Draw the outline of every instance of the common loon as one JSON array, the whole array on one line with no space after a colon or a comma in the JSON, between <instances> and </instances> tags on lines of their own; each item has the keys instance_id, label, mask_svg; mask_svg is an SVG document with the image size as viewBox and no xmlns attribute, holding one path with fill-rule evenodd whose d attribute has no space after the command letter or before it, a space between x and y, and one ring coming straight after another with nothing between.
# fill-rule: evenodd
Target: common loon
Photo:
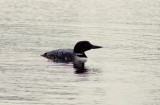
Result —
<instances>
[{"instance_id":1,"label":"common loon","mask_svg":"<svg viewBox=\"0 0 160 105\"><path fill-rule=\"evenodd\" d=\"M50 59L51 59L57 62L63 62L67 61L68 62L73 62L71 61L76 60L74 59L78 57L81 58L87 58L86 54L85 56L85 51L92 49L103 48L100 46L93 45L88 41L79 41L79 43L78 41L74 47L74 49L61 49L55 50L48 52L44 53L42 56L47 58Z\"/></svg>"}]
</instances>

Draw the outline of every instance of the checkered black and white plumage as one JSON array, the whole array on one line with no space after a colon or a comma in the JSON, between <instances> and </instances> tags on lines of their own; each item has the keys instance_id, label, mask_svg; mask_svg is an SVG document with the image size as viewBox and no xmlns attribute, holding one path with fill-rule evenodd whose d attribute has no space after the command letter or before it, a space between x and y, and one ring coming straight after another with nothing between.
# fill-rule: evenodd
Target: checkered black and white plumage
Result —
<instances>
[{"instance_id":1,"label":"checkered black and white plumage","mask_svg":"<svg viewBox=\"0 0 160 105\"><path fill-rule=\"evenodd\" d=\"M45 54L41 55L49 59L59 59L68 60L72 60L75 54L73 53L73 49L57 49L59 50L54 50L49 52L43 53Z\"/></svg>"}]
</instances>

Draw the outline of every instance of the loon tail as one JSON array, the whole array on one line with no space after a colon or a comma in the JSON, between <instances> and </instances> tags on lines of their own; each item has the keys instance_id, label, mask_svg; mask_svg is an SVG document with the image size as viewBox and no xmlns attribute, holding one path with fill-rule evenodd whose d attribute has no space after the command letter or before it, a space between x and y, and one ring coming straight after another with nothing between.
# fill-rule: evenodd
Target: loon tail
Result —
<instances>
[{"instance_id":1,"label":"loon tail","mask_svg":"<svg viewBox=\"0 0 160 105\"><path fill-rule=\"evenodd\" d=\"M47 57L47 53L45 53L40 56Z\"/></svg>"}]
</instances>

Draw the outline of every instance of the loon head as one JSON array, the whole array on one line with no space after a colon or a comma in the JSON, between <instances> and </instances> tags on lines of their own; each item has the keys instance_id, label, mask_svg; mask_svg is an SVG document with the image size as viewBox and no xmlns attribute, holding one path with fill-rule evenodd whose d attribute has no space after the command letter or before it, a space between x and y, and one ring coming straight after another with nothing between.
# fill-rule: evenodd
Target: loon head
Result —
<instances>
[{"instance_id":1,"label":"loon head","mask_svg":"<svg viewBox=\"0 0 160 105\"><path fill-rule=\"evenodd\" d=\"M79 41L81 42L77 42L77 43L74 47L74 53L83 53L88 50L92 49L103 48L100 46L93 45L88 41Z\"/></svg>"}]
</instances>

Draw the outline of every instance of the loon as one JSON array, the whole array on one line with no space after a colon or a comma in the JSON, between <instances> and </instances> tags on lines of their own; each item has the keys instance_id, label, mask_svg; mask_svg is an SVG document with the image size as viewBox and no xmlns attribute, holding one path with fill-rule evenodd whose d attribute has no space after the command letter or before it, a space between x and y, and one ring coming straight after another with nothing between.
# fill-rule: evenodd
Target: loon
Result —
<instances>
[{"instance_id":1,"label":"loon","mask_svg":"<svg viewBox=\"0 0 160 105\"><path fill-rule=\"evenodd\" d=\"M93 45L88 41L79 41L79 43L78 41L74 47L74 49L61 49L55 50L48 52L47 52L40 56L42 56L46 58L54 60L56 62L66 62L64 61L69 62L73 62L73 60L75 60L77 58L87 58L86 54L85 56L85 51L87 51L91 49L103 48L100 46Z\"/></svg>"}]
</instances>

